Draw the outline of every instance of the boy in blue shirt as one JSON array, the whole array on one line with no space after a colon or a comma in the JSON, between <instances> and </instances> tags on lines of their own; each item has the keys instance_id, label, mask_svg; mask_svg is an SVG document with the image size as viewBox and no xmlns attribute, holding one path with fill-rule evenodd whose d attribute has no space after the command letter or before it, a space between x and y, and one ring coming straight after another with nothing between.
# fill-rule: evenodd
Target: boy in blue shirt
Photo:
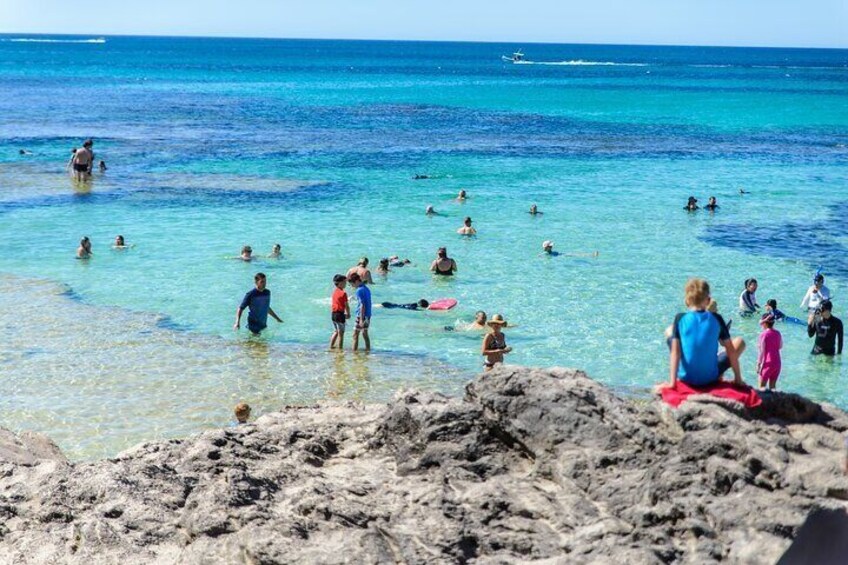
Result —
<instances>
[{"instance_id":1,"label":"boy in blue shirt","mask_svg":"<svg viewBox=\"0 0 848 565\"><path fill-rule=\"evenodd\" d=\"M257 273L254 278L255 284L255 288L248 292L244 297L236 313L236 320L234 326L234 330L240 329L240 322L242 314L245 309L249 309L248 320L247 326L252 333L258 335L261 331L267 327L267 318L269 314L278 322L282 324L282 319L270 308L270 291L266 287L266 275L263 273Z\"/></svg>"},{"instance_id":2,"label":"boy in blue shirt","mask_svg":"<svg viewBox=\"0 0 848 565\"><path fill-rule=\"evenodd\" d=\"M692 386L701 387L718 382L722 374L732 367L735 385L744 385L738 359L746 345L741 338L731 338L723 318L718 314L706 311L710 301L710 288L708 282L702 279L690 279L685 286L685 301L690 311L676 316L673 326L670 348L670 381L666 386L675 387L678 379ZM726 348L724 353L718 354L719 344Z\"/></svg>"},{"instance_id":3,"label":"boy in blue shirt","mask_svg":"<svg viewBox=\"0 0 848 565\"><path fill-rule=\"evenodd\" d=\"M372 307L371 294L370 290L365 283L357 273L351 273L348 277L348 281L355 289L355 295L358 302L356 313L355 326L353 336L353 350L358 351L359 336L361 332L365 347L365 351L370 351L370 340L368 330L369 330Z\"/></svg>"}]
</instances>

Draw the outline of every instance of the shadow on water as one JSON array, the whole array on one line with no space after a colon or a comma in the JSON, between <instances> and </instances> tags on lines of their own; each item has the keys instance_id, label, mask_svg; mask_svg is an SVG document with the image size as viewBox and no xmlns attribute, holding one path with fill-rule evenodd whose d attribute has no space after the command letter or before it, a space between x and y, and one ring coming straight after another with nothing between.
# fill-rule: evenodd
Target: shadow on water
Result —
<instances>
[{"instance_id":1,"label":"shadow on water","mask_svg":"<svg viewBox=\"0 0 848 565\"><path fill-rule=\"evenodd\" d=\"M823 265L825 274L837 276L848 276L848 249L840 241L848 237L848 223L844 220L848 212L848 201L829 206L830 213L826 219L814 221L808 224L797 222L788 222L765 225L727 224L712 226L701 239L714 245L787 260L804 261L812 267Z\"/></svg>"}]
</instances>

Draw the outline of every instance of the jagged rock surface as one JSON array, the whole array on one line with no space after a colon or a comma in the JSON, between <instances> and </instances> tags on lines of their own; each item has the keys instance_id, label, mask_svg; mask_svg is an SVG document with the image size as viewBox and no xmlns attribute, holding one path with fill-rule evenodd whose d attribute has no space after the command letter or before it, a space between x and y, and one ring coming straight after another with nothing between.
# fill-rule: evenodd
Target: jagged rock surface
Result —
<instances>
[{"instance_id":1,"label":"jagged rock surface","mask_svg":"<svg viewBox=\"0 0 848 565\"><path fill-rule=\"evenodd\" d=\"M388 406L343 404L291 408L259 418L254 424L206 432L185 440L143 444L110 460L70 464L50 441L33 433L19 437L0 432L0 563L435 563L498 563L522 561L585 563L775 563L809 512L817 508L844 508L848 490L840 472L841 434L848 429L848 417L840 410L792 395L774 394L753 414L712 402L688 402L675 411L656 403L625 401L577 370L504 367L470 382L463 400L414 391L401 392Z\"/></svg>"}]
</instances>

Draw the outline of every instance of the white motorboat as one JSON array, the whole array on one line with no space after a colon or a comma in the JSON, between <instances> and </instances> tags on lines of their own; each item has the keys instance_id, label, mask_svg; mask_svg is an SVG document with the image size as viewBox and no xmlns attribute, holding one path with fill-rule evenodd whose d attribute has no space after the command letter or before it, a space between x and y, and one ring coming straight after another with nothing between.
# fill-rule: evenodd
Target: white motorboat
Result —
<instances>
[{"instance_id":1,"label":"white motorboat","mask_svg":"<svg viewBox=\"0 0 848 565\"><path fill-rule=\"evenodd\" d=\"M519 49L510 56L502 56L502 60L505 62L509 62L516 63L522 62L525 60L525 56L520 49Z\"/></svg>"}]
</instances>

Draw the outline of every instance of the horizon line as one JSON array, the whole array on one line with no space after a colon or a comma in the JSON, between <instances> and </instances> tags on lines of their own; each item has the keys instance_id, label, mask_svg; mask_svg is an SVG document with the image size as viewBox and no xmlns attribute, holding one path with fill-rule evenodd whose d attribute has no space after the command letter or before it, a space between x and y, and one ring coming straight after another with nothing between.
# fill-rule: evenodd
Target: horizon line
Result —
<instances>
[{"instance_id":1,"label":"horizon line","mask_svg":"<svg viewBox=\"0 0 848 565\"><path fill-rule=\"evenodd\" d=\"M620 43L616 42L606 43L579 42L575 43L540 41L498 40L422 39L372 38L352 37L348 38L316 37L284 37L193 34L184 35L162 34L68 33L33 32L14 32L0 31L0 36L20 35L22 39L33 36L106 38L111 37L144 38L170 38L215 39L287 41L340 41L363 42L398 42L421 43L470 43L493 44L550 45L613 46L712 48L745 49L804 49L827 50L848 50L848 44L844 47L800 46L784 45L745 45L650 43Z\"/></svg>"}]
</instances>

